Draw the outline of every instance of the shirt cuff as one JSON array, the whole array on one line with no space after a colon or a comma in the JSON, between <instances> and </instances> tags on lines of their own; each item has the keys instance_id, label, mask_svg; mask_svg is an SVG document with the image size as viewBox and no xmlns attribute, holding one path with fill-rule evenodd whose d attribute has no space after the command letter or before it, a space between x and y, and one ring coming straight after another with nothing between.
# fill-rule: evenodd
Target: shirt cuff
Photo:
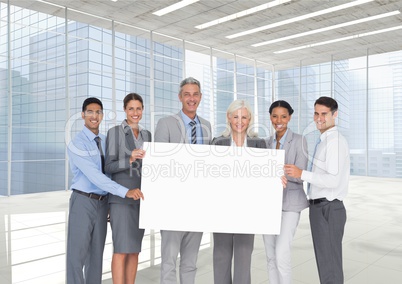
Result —
<instances>
[{"instance_id":1,"label":"shirt cuff","mask_svg":"<svg viewBox=\"0 0 402 284\"><path fill-rule=\"evenodd\" d=\"M311 183L311 181L313 177L313 173L305 170L302 171L301 179L304 181Z\"/></svg>"},{"instance_id":2,"label":"shirt cuff","mask_svg":"<svg viewBox=\"0 0 402 284\"><path fill-rule=\"evenodd\" d=\"M130 190L125 187L121 186L120 187L118 190L118 196L122 197L120 198L125 198L127 193L127 192Z\"/></svg>"}]
</instances>

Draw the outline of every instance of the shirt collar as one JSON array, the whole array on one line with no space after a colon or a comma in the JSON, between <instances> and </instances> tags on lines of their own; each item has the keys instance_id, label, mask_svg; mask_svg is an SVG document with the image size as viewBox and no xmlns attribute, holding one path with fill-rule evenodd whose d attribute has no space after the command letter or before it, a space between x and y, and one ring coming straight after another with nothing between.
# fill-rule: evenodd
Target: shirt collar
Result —
<instances>
[{"instance_id":1,"label":"shirt collar","mask_svg":"<svg viewBox=\"0 0 402 284\"><path fill-rule=\"evenodd\" d=\"M100 137L99 133L98 135L96 135L84 125L83 130L82 130L85 135L86 137L87 135L88 140L92 141L92 140L96 139L94 138L98 136Z\"/></svg>"},{"instance_id":2,"label":"shirt collar","mask_svg":"<svg viewBox=\"0 0 402 284\"><path fill-rule=\"evenodd\" d=\"M279 142L281 146L281 149L282 147L285 143L288 133L289 129L287 129L285 133L279 141ZM273 140L273 141L276 145L277 141L276 138L276 134L275 133Z\"/></svg>"},{"instance_id":3,"label":"shirt collar","mask_svg":"<svg viewBox=\"0 0 402 284\"><path fill-rule=\"evenodd\" d=\"M131 128L129 124L128 124L126 119L124 119L121 124L125 132L129 131L130 129L131 131ZM141 130L143 129L139 126L138 125L139 129L139 132L143 131Z\"/></svg>"},{"instance_id":4,"label":"shirt collar","mask_svg":"<svg viewBox=\"0 0 402 284\"><path fill-rule=\"evenodd\" d=\"M182 118L185 125L188 125L191 121L195 121L198 125L200 122L197 115L195 116L194 120L190 119L181 109L180 112Z\"/></svg>"},{"instance_id":5,"label":"shirt collar","mask_svg":"<svg viewBox=\"0 0 402 284\"><path fill-rule=\"evenodd\" d=\"M327 130L323 133L320 136L320 140L323 141L329 136L334 133L338 131L338 130L337 126L335 126Z\"/></svg>"}]
</instances>

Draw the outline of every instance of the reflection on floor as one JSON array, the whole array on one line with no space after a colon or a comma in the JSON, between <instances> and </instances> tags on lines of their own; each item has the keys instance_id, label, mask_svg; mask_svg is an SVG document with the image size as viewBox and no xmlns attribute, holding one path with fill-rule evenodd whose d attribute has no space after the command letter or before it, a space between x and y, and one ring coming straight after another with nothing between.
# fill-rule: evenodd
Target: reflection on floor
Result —
<instances>
[{"instance_id":1,"label":"reflection on floor","mask_svg":"<svg viewBox=\"0 0 402 284\"><path fill-rule=\"evenodd\" d=\"M345 204L348 214L344 240L344 259L345 283L354 284L402 283L402 179L393 179L358 177L351 177L350 191ZM65 283L65 247L68 200L71 192L54 192L0 198L0 283ZM293 283L298 284L303 283L310 284L319 283L310 233L307 210L303 211L293 246ZM158 232L147 232L140 257L140 267L136 283L150 284L159 283L160 264L160 236ZM213 284L212 250L211 234L204 234L198 261L197 284ZM266 268L266 262L262 238L256 234L252 265L252 283L269 283ZM111 283L110 263L112 253L111 234L109 231L105 250L103 283Z\"/></svg>"}]
</instances>

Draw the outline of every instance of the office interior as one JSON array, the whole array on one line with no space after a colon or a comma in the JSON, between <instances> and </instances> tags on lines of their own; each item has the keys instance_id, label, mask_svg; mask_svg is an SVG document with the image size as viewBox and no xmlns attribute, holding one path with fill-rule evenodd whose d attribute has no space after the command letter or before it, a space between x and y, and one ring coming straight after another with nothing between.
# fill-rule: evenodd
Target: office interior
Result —
<instances>
[{"instance_id":1,"label":"office interior","mask_svg":"<svg viewBox=\"0 0 402 284\"><path fill-rule=\"evenodd\" d=\"M234 99L245 99L251 104L259 137L272 136L268 108L277 99L287 100L295 110L288 127L307 138L310 153L317 136L313 119L314 101L321 96L331 96L339 102L338 127L350 144L351 174L349 193L344 202L348 213L344 241L344 259L345 283L399 283L402 275L402 212L401 208L402 145L402 1L363 0L349 1L291 0L205 1L165 1L0 0L0 9L0 283L65 283L65 246L71 176L65 146L82 129L81 108L83 100L94 95L104 102L105 116L100 128L103 133L124 119L123 97L130 92L138 92L144 99L143 127L153 132L159 118L178 112L181 105L177 97L180 80L191 75L200 80L203 95L198 114L212 122L214 136L219 136L225 127L226 108ZM306 208L302 213L292 251L293 283L319 284ZM160 255L160 233L156 230L147 230L140 259L138 283L159 283ZM196 284L213 283L212 252L212 234L205 232L200 249ZM252 283L269 283L262 238L256 234L252 266ZM110 267L112 245L109 227L104 256L103 283L112 283Z\"/></svg>"}]
</instances>

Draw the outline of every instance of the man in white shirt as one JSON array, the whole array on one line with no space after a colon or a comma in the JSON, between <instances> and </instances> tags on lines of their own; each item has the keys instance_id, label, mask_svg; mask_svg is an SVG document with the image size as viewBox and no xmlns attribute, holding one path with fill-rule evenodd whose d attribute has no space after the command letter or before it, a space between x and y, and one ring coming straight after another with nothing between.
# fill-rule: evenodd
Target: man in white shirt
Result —
<instances>
[{"instance_id":1,"label":"man in white shirt","mask_svg":"<svg viewBox=\"0 0 402 284\"><path fill-rule=\"evenodd\" d=\"M310 218L310 223L318 271L321 284L339 284L344 283L342 263L342 241L346 219L346 211L342 200L347 196L350 171L350 163L349 148L346 139L339 132L335 124L335 120L338 114L338 105L336 101L329 97L321 97L314 103L314 119L317 129L321 132L320 139L314 152L311 171L302 170L293 165L285 165L285 174L291 177L300 178L308 183L308 191Z\"/></svg>"}]
</instances>

